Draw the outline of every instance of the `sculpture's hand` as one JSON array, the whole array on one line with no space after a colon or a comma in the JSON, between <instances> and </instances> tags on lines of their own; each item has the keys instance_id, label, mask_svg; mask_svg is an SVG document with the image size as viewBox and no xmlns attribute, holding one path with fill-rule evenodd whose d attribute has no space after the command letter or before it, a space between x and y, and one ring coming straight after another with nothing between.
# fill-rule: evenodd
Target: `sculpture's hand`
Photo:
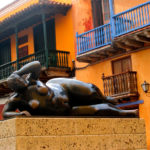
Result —
<instances>
[{"instance_id":1,"label":"sculpture's hand","mask_svg":"<svg viewBox=\"0 0 150 150\"><path fill-rule=\"evenodd\" d=\"M32 115L27 111L21 111L21 115L29 117Z\"/></svg>"}]
</instances>

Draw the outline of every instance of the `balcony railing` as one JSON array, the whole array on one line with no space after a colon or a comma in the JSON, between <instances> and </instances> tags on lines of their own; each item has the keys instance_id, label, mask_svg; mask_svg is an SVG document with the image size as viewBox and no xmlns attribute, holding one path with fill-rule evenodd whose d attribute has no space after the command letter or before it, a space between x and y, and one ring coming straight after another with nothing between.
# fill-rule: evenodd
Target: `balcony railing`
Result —
<instances>
[{"instance_id":1,"label":"balcony railing","mask_svg":"<svg viewBox=\"0 0 150 150\"><path fill-rule=\"evenodd\" d=\"M63 51L49 51L48 62L48 67L53 67L66 68L70 67L68 65L69 52ZM45 53L44 51L40 51L38 52L37 52L33 54L26 56L20 59L19 60L19 68L20 68L24 65L28 63L36 60L40 61L40 62L43 68L44 67L46 66ZM17 70L17 63L15 60L14 62L10 62L6 64L0 66L0 79L4 79L7 78L10 74L16 70Z\"/></svg>"},{"instance_id":2,"label":"balcony railing","mask_svg":"<svg viewBox=\"0 0 150 150\"><path fill-rule=\"evenodd\" d=\"M110 28L110 24L106 24L102 26L101 26L89 31L79 35L78 34L76 35L77 41L77 53L78 55L89 51L103 46L107 45L111 43L111 37Z\"/></svg>"},{"instance_id":3,"label":"balcony railing","mask_svg":"<svg viewBox=\"0 0 150 150\"><path fill-rule=\"evenodd\" d=\"M77 46L77 55L79 55L87 52L97 48L102 47L106 45L111 44L111 37L114 38L130 32L150 25L150 1L147 2L132 8L125 11L117 14L112 17L110 24L106 24L93 29L89 31L78 35L78 32L76 36Z\"/></svg>"},{"instance_id":4,"label":"balcony railing","mask_svg":"<svg viewBox=\"0 0 150 150\"><path fill-rule=\"evenodd\" d=\"M131 95L129 96L133 95L137 95L138 93L137 87L137 83L136 72L132 71L131 71L124 73L110 76L106 77L104 76L102 77L103 81L104 93L105 96L111 96L116 97Z\"/></svg>"},{"instance_id":5,"label":"balcony railing","mask_svg":"<svg viewBox=\"0 0 150 150\"><path fill-rule=\"evenodd\" d=\"M139 29L148 25L150 25L150 1L148 2L147 2L143 4L137 6L133 8L120 13L113 16L113 18L115 26L115 31L114 35L115 37L129 32L132 31Z\"/></svg>"}]
</instances>

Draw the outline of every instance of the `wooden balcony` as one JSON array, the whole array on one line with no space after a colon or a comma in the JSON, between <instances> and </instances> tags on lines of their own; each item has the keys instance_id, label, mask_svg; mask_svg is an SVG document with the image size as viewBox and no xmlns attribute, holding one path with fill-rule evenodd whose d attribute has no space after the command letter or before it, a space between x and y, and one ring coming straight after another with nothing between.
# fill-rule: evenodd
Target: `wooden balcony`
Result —
<instances>
[{"instance_id":1,"label":"wooden balcony","mask_svg":"<svg viewBox=\"0 0 150 150\"><path fill-rule=\"evenodd\" d=\"M100 61L109 58L118 54L127 53L125 52L133 51L138 49L139 50L145 46L149 46L150 44L150 1L147 2L132 8L120 13L113 15L109 24L106 24L93 29L87 32L80 34L77 33L76 37L77 45L77 60L79 61L91 63L96 61Z\"/></svg>"},{"instance_id":2,"label":"wooden balcony","mask_svg":"<svg viewBox=\"0 0 150 150\"><path fill-rule=\"evenodd\" d=\"M51 50L50 52L49 50L48 63L48 68L46 68L46 60L45 51L40 51L30 55L24 57L20 59L19 60L19 68L20 68L24 65L28 63L36 60L40 61L40 62L42 66L42 70L50 70L48 69L50 68L54 68L56 69L51 69L50 71L56 70L57 67L60 71L60 73L63 69L65 71L69 69L68 62L69 56L69 52L63 51L55 51L57 50L53 51ZM16 70L17 70L17 63L15 60L14 62L10 62L6 64L0 66L0 80L3 79L7 78L10 74ZM51 74L47 71L47 74L49 75Z\"/></svg>"},{"instance_id":3,"label":"wooden balcony","mask_svg":"<svg viewBox=\"0 0 150 150\"><path fill-rule=\"evenodd\" d=\"M120 13L113 16L113 21L115 29L113 30L114 38L115 45L119 48L129 51L141 48L146 44L146 45L150 43L150 5L150 1L147 2L142 4L125 11Z\"/></svg>"},{"instance_id":4,"label":"wooden balcony","mask_svg":"<svg viewBox=\"0 0 150 150\"><path fill-rule=\"evenodd\" d=\"M109 51L111 51L110 47L111 41L111 33L110 24L105 24L105 25L95 28L94 29L79 35L78 34L76 35L77 41L77 60L83 62L91 62L96 61L101 57L103 57L107 54L102 50L109 49Z\"/></svg>"},{"instance_id":5,"label":"wooden balcony","mask_svg":"<svg viewBox=\"0 0 150 150\"><path fill-rule=\"evenodd\" d=\"M125 73L113 75L111 76L106 76L106 78L103 74L102 80L103 79L104 95L107 96L111 96L117 98L123 98L132 97L136 97L138 96L137 83L137 79L136 74L138 74L134 71L130 71Z\"/></svg>"},{"instance_id":6,"label":"wooden balcony","mask_svg":"<svg viewBox=\"0 0 150 150\"><path fill-rule=\"evenodd\" d=\"M36 60L41 62L42 68L40 76L40 81L41 79L44 83L45 82L49 79L56 77L70 77L72 72L69 66L69 52L65 51L61 51L55 50L56 51L51 50L48 54L48 69L46 66L46 60L45 51L40 51L30 55L24 57L20 59L19 60L19 68L28 63ZM7 85L6 78L13 72L17 70L17 61L14 61L0 66L0 97L6 95L7 95L12 92L8 87Z\"/></svg>"}]
</instances>

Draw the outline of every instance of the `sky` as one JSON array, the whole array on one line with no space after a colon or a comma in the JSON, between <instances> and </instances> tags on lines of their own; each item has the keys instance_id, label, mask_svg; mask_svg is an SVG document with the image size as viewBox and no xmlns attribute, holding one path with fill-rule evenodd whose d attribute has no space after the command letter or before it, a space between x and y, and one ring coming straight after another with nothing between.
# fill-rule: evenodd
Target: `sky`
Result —
<instances>
[{"instance_id":1,"label":"sky","mask_svg":"<svg viewBox=\"0 0 150 150\"><path fill-rule=\"evenodd\" d=\"M14 1L16 0L0 0L0 9L13 2Z\"/></svg>"}]
</instances>

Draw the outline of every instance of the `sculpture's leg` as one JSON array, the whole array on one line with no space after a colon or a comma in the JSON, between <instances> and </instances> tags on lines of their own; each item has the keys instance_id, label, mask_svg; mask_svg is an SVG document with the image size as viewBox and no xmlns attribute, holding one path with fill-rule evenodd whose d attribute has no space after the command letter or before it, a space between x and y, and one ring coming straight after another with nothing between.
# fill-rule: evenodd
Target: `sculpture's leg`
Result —
<instances>
[{"instance_id":1,"label":"sculpture's leg","mask_svg":"<svg viewBox=\"0 0 150 150\"><path fill-rule=\"evenodd\" d=\"M107 104L107 103L105 104L100 104L87 106L83 106L73 107L72 110L72 115L90 115L105 116L136 116L138 115L138 111L137 109L135 110L123 110L119 109L113 105L111 104Z\"/></svg>"},{"instance_id":2,"label":"sculpture's leg","mask_svg":"<svg viewBox=\"0 0 150 150\"><path fill-rule=\"evenodd\" d=\"M93 98L99 100L98 104L99 102L99 105L102 100L102 103L110 103L115 105L118 101L118 100L112 97L108 96L104 96L102 92L101 92L97 86L93 85L93 90L96 92L93 92Z\"/></svg>"}]
</instances>

